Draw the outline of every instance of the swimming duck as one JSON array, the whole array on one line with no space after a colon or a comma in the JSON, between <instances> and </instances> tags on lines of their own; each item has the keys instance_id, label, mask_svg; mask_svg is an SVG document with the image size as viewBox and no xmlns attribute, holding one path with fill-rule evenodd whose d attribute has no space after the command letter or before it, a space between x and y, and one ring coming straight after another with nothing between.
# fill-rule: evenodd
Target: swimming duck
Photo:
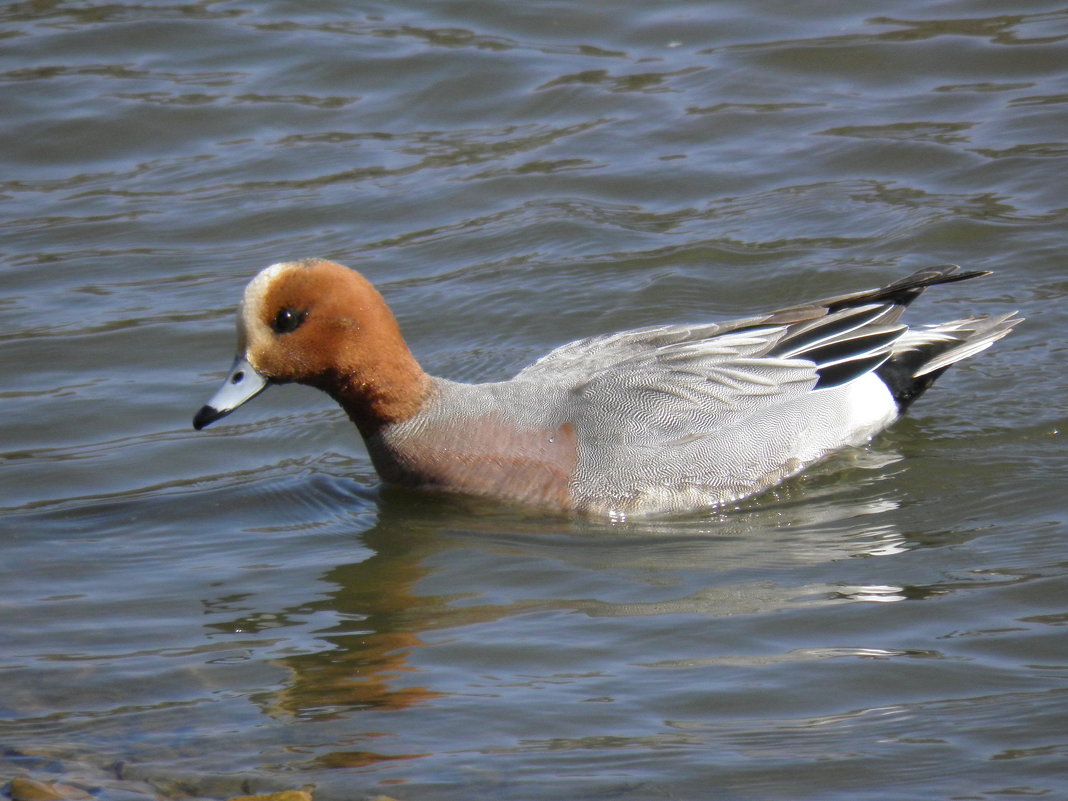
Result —
<instances>
[{"instance_id":1,"label":"swimming duck","mask_svg":"<svg viewBox=\"0 0 1068 801\"><path fill-rule=\"evenodd\" d=\"M390 483L470 494L561 512L618 518L668 514L721 506L768 489L839 449L864 443L892 422L952 364L986 349L1020 322L1013 314L974 317L913 329L899 321L905 309L927 287L986 275L951 265L921 270L884 288L845 294L738 320L694 325L660 325L589 338L560 346L502 383L466 384L427 375L413 356L388 305L368 280L355 271L322 259L273 264L250 281L238 311L238 354L220 390L198 412L192 422L197 431L227 415L272 384L295 382L319 388L335 399L358 428L381 479Z\"/></svg>"}]
</instances>

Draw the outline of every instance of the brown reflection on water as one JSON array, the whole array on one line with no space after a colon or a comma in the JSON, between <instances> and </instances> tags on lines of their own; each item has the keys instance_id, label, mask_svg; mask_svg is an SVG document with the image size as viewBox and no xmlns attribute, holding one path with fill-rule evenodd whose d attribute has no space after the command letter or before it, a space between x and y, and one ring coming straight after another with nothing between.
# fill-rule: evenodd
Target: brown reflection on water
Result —
<instances>
[{"instance_id":1,"label":"brown reflection on water","mask_svg":"<svg viewBox=\"0 0 1068 801\"><path fill-rule=\"evenodd\" d=\"M343 715L355 709L400 710L441 696L427 687L394 687L399 675L413 671L406 663L411 650L425 646L419 635L442 602L413 593L413 585L430 570L422 562L436 548L433 537L422 538L418 531L398 542L395 530L385 531L380 524L363 536L364 542L375 551L367 560L335 566L322 579L337 588L326 597L303 604L299 611L303 615L325 612L340 622L316 634L334 647L279 660L293 673L289 685L264 704L267 714L322 719Z\"/></svg>"}]
</instances>

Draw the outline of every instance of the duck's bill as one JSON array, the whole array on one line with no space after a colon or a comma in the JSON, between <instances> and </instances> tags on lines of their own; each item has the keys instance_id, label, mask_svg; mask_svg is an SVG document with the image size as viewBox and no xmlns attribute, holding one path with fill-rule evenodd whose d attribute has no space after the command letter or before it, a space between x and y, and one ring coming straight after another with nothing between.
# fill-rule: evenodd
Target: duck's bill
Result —
<instances>
[{"instance_id":1,"label":"duck's bill","mask_svg":"<svg viewBox=\"0 0 1068 801\"><path fill-rule=\"evenodd\" d=\"M269 384L268 379L253 368L246 358L239 355L235 360L222 386L210 400L194 416L193 425L196 430L200 430L230 413L263 391Z\"/></svg>"}]
</instances>

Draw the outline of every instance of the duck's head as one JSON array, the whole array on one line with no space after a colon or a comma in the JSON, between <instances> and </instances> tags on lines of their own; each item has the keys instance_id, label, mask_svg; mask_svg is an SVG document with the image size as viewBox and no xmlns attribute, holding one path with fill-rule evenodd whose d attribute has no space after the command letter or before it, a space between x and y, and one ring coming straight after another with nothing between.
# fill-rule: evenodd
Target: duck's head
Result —
<instances>
[{"instance_id":1,"label":"duck's head","mask_svg":"<svg viewBox=\"0 0 1068 801\"><path fill-rule=\"evenodd\" d=\"M372 284L355 271L324 259L277 263L261 271L246 288L237 316L238 349L234 362L221 388L195 416L192 424L199 430L228 414L274 383L302 383L324 390L338 401L366 437L387 424L410 418L419 410L428 392L429 380L409 351L392 312Z\"/></svg>"}]
</instances>

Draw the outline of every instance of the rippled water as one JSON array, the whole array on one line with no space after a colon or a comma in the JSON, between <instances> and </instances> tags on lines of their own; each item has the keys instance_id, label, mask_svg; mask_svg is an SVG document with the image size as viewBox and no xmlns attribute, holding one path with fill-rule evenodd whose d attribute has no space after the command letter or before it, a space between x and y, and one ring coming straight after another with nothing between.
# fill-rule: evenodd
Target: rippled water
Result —
<instances>
[{"instance_id":1,"label":"rippled water","mask_svg":"<svg viewBox=\"0 0 1068 801\"><path fill-rule=\"evenodd\" d=\"M885 799L1068 797L1068 583L1065 328L1068 141L1068 9L1051 2L498 2L104 4L42 1L0 5L0 290L1 552L0 778L62 779L109 799L219 797L313 785L316 799L651 799ZM316 254L357 266L382 288L428 371L465 380L498 380L565 340L647 323L725 318L888 281L920 266L952 260L996 275L931 291L914 309L920 321L1020 309L1029 322L988 353L954 369L886 436L738 509L711 517L619 526L551 520L491 506L380 489L359 438L326 398L304 388L278 388L205 433L189 425L232 359L233 311L244 282L266 263Z\"/></svg>"}]
</instances>

